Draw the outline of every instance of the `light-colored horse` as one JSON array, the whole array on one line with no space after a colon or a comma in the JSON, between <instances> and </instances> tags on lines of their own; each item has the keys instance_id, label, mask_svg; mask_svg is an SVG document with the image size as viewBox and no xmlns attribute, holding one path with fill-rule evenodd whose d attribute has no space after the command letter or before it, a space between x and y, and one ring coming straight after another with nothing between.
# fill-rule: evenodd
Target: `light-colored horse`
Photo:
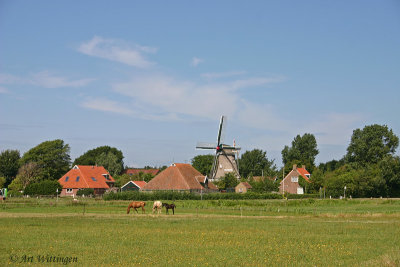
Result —
<instances>
[{"instance_id":1,"label":"light-colored horse","mask_svg":"<svg viewBox=\"0 0 400 267\"><path fill-rule=\"evenodd\" d=\"M157 209L157 214L160 214L161 212L162 206L162 202L160 201L155 201L153 205L153 209L152 211L154 214Z\"/></svg>"},{"instance_id":2,"label":"light-colored horse","mask_svg":"<svg viewBox=\"0 0 400 267\"><path fill-rule=\"evenodd\" d=\"M130 203L127 210L127 214L129 214L131 208L132 208L138 213L137 207L138 208L142 207L142 213L145 213L145 208L144 208L146 204L145 202L139 201L141 202L134 201Z\"/></svg>"}]
</instances>

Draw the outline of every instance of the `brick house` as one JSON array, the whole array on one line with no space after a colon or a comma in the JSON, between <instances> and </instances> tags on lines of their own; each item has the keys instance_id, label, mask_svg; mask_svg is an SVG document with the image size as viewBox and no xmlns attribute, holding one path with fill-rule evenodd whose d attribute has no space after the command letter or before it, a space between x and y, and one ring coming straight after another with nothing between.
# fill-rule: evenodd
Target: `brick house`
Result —
<instances>
[{"instance_id":1,"label":"brick house","mask_svg":"<svg viewBox=\"0 0 400 267\"><path fill-rule=\"evenodd\" d=\"M280 183L279 192L281 193L286 192L292 194L304 194L304 188L300 186L299 181L298 181L300 176L304 178L306 182L310 183L310 173L306 170L304 165L303 164L302 168L298 168L297 165L293 165L293 168Z\"/></svg>"},{"instance_id":2,"label":"brick house","mask_svg":"<svg viewBox=\"0 0 400 267\"><path fill-rule=\"evenodd\" d=\"M81 189L88 188L94 189L94 195L101 195L114 186L115 181L113 178L103 166L94 166L76 165L62 177L58 180L63 188L60 196L76 196L77 192Z\"/></svg>"},{"instance_id":3,"label":"brick house","mask_svg":"<svg viewBox=\"0 0 400 267\"><path fill-rule=\"evenodd\" d=\"M252 187L248 182L240 182L235 188L235 192L238 193L245 193L253 188Z\"/></svg>"}]
</instances>

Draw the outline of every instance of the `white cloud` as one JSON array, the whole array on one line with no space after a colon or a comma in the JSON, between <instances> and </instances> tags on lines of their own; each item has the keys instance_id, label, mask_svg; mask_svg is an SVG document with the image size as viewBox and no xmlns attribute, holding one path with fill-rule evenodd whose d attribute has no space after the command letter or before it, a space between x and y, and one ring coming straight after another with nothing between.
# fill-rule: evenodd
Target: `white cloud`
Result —
<instances>
[{"instance_id":1,"label":"white cloud","mask_svg":"<svg viewBox=\"0 0 400 267\"><path fill-rule=\"evenodd\" d=\"M203 59L197 57L193 57L191 61L191 66L196 67L201 63L205 62L204 61Z\"/></svg>"},{"instance_id":2,"label":"white cloud","mask_svg":"<svg viewBox=\"0 0 400 267\"><path fill-rule=\"evenodd\" d=\"M25 77L19 77L14 75L6 74L0 74L0 84L13 84L24 85L24 84L37 86L47 88L73 87L81 87L85 86L95 79L88 79L90 78L74 80L59 76L53 74L48 71L43 71L41 72L35 73Z\"/></svg>"},{"instance_id":3,"label":"white cloud","mask_svg":"<svg viewBox=\"0 0 400 267\"><path fill-rule=\"evenodd\" d=\"M241 104L241 99L236 90L250 86L261 86L275 81L274 79L264 78L250 78L237 81L222 83L215 83L197 84L192 82L174 79L174 78L160 74L153 74L148 76L142 76L133 78L129 82L114 84L112 88L116 92L129 97L134 101L135 105L144 106L148 107L146 112L188 115L210 118L218 117L222 114L230 116L234 114L239 108Z\"/></svg>"},{"instance_id":4,"label":"white cloud","mask_svg":"<svg viewBox=\"0 0 400 267\"><path fill-rule=\"evenodd\" d=\"M32 75L31 82L33 84L41 87L48 88L72 87L81 87L85 86L94 80L95 79L87 79L71 80L64 77L54 75L47 71L43 71Z\"/></svg>"},{"instance_id":5,"label":"white cloud","mask_svg":"<svg viewBox=\"0 0 400 267\"><path fill-rule=\"evenodd\" d=\"M133 111L128 107L124 106L120 103L103 98L95 98L91 99L88 99L80 105L86 108L91 109L108 112L117 113L127 115L132 115Z\"/></svg>"},{"instance_id":6,"label":"white cloud","mask_svg":"<svg viewBox=\"0 0 400 267\"><path fill-rule=\"evenodd\" d=\"M138 45L128 46L123 42L119 40L113 39L107 39L97 36L95 36L90 40L81 44L78 48L78 51L82 53L87 55L106 59L118 62L132 66L146 69L156 64L150 61L145 58L145 54L156 53L157 49L153 47L143 46Z\"/></svg>"}]
</instances>

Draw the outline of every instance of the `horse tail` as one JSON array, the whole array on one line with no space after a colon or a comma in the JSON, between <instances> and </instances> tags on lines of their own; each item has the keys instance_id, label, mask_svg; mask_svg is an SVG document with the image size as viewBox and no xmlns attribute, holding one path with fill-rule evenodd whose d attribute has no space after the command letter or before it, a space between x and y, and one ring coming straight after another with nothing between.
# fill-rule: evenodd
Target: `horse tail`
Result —
<instances>
[{"instance_id":1,"label":"horse tail","mask_svg":"<svg viewBox=\"0 0 400 267\"><path fill-rule=\"evenodd\" d=\"M130 212L131 205L129 205L127 209L127 214L131 213Z\"/></svg>"}]
</instances>

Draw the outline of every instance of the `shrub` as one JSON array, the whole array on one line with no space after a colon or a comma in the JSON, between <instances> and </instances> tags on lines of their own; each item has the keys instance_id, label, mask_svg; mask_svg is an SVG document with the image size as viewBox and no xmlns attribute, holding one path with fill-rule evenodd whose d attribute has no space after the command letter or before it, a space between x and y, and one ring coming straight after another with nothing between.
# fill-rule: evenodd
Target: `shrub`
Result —
<instances>
[{"instance_id":1,"label":"shrub","mask_svg":"<svg viewBox=\"0 0 400 267\"><path fill-rule=\"evenodd\" d=\"M86 188L78 190L77 195L78 196L83 196L81 195L88 196L94 196L94 189L92 188Z\"/></svg>"},{"instance_id":2,"label":"shrub","mask_svg":"<svg viewBox=\"0 0 400 267\"><path fill-rule=\"evenodd\" d=\"M56 195L57 193L57 188L60 195L62 188L58 181L50 180L45 180L37 183L32 183L26 186L24 193L26 195Z\"/></svg>"}]
</instances>

